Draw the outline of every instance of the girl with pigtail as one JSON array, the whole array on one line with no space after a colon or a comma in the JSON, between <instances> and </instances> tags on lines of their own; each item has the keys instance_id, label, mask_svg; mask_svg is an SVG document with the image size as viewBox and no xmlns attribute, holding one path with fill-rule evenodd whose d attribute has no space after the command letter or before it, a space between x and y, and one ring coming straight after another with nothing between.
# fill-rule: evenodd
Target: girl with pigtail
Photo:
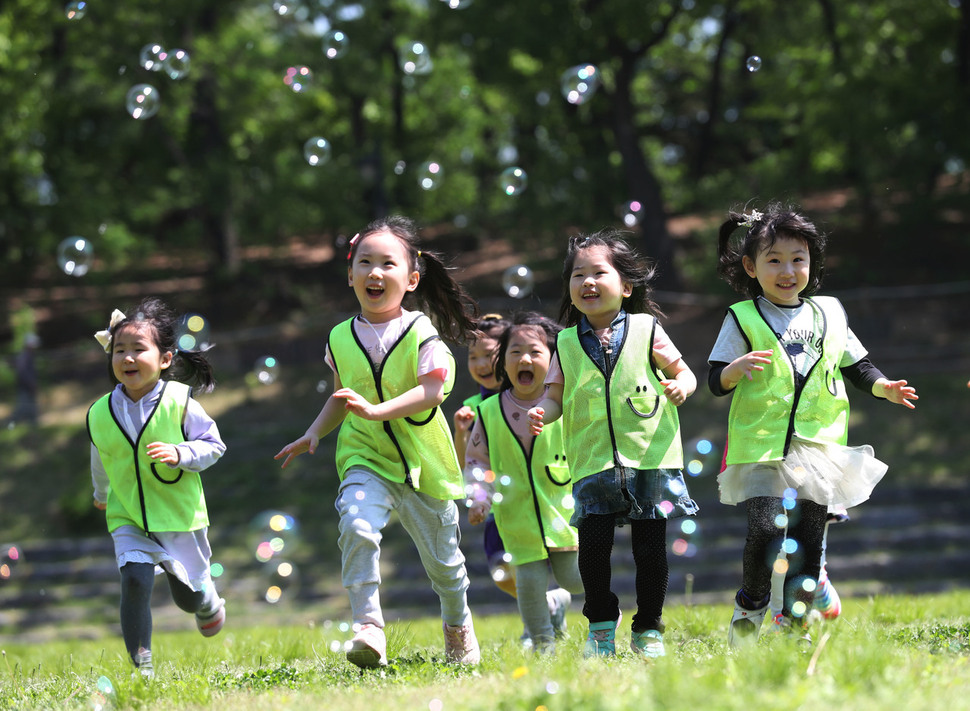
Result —
<instances>
[{"instance_id":1,"label":"girl with pigtail","mask_svg":"<svg viewBox=\"0 0 970 711\"><path fill-rule=\"evenodd\" d=\"M192 396L192 385L207 393L216 384L206 354L178 349L175 314L162 301L149 297L127 313L114 310L108 328L94 335L109 357L109 373L116 387L92 405L87 416L95 507L105 511L121 576L121 626L125 645L141 676L153 678L151 596L155 574L165 572L176 605L195 616L200 634L209 637L219 633L226 619L225 602L217 593L209 572L211 552L207 536L209 522L200 473L216 462L226 450L215 423Z\"/></svg>"},{"instance_id":2,"label":"girl with pigtail","mask_svg":"<svg viewBox=\"0 0 970 711\"><path fill-rule=\"evenodd\" d=\"M347 652L348 661L364 669L388 665L384 619L379 595L381 538L394 510L414 542L440 602L446 661L464 664L479 663L480 653L467 600L468 577L459 543L457 499L464 499L464 484L447 421L440 407L455 379L457 363L441 337L462 344L475 332L474 305L451 276L440 256L419 248L415 225L403 216L376 220L350 241L348 280L360 305L360 314L334 327L327 342L326 363L334 371L335 390L304 435L284 447L276 456L285 468L297 455L315 452L321 438L340 426L337 442L339 545L342 555L342 578L349 595L355 635ZM404 309L414 301L423 311Z\"/></svg>"}]
</instances>

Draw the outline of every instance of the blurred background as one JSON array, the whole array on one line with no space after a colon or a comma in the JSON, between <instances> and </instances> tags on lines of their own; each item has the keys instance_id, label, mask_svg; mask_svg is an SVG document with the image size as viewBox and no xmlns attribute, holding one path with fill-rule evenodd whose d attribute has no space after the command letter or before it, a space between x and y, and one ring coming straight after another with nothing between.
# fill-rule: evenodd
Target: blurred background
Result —
<instances>
[{"instance_id":1,"label":"blurred background","mask_svg":"<svg viewBox=\"0 0 970 711\"><path fill-rule=\"evenodd\" d=\"M213 521L211 539L232 605L282 617L339 618L345 608L335 541L333 444L281 473L271 455L306 429L333 384L321 357L327 332L357 308L345 278L347 239L375 217L401 212L418 220L428 246L450 257L457 277L485 311L539 310L555 317L561 291L559 275L567 235L616 225L657 264L656 297L666 312L665 326L703 384L681 412L693 493L703 508L690 532L670 527L672 600L725 601L739 581L744 512L717 503L716 478L728 407L704 389L706 358L732 294L715 276L716 230L730 208L751 210L774 200L795 204L831 236L823 291L841 297L854 329L887 376L912 380L923 398L914 414L855 393L851 441L872 443L891 471L870 502L831 535L829 572L844 595L969 584L965 436L970 368L970 172L970 8L965 0L724 1L582 0L294 0L73 2L0 1L0 544L0 634L96 633L116 623L117 574L102 516L92 506L84 412L110 385L104 356L91 338L112 312L155 294L195 320L199 342L210 343L220 387L201 401L219 423L230 451L204 478ZM404 532L389 530L385 561L388 615L433 611L434 599ZM515 609L488 580L479 530L466 526L463 545L472 575L475 609ZM462 368L449 415L475 387ZM633 590L625 549L617 558L617 586ZM161 589L159 619L183 623Z\"/></svg>"}]
</instances>

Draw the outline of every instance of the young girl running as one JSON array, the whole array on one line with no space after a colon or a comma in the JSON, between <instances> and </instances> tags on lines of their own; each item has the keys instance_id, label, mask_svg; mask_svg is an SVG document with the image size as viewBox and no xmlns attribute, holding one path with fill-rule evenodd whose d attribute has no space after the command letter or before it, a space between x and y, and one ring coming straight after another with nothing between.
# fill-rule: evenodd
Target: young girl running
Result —
<instances>
[{"instance_id":1,"label":"young girl running","mask_svg":"<svg viewBox=\"0 0 970 711\"><path fill-rule=\"evenodd\" d=\"M465 593L469 583L459 543L458 510L453 500L464 497L463 481L447 421L439 408L454 381L456 363L438 333L454 341L464 340L475 328L465 309L471 304L437 255L419 250L414 224L406 218L393 217L373 222L351 241L348 276L362 313L336 326L328 338L326 361L335 373L335 390L304 435L286 446L276 455L284 468L298 455L315 452L320 439L339 426L336 460L340 483L337 496L343 583L348 590L355 632L347 659L361 668L387 665L384 619L379 598L381 537L394 510L415 544L440 602L447 661L469 664L479 663L480 654ZM405 310L401 304L410 294L419 299L435 318L438 331L425 313Z\"/></svg>"},{"instance_id":2,"label":"young girl running","mask_svg":"<svg viewBox=\"0 0 970 711\"><path fill-rule=\"evenodd\" d=\"M108 328L95 336L110 358L110 372L116 388L93 404L87 415L95 507L105 511L121 576L121 628L126 648L139 672L146 678L153 677L151 596L157 565L165 572L174 601L182 609L195 615L198 628L206 638L220 632L226 617L224 600L219 597L210 575L207 509L199 473L214 464L226 450L215 423L192 397L190 382L206 393L215 385L210 365L202 353L180 351L176 344L176 316L159 299L147 298L127 314L114 310Z\"/></svg>"},{"instance_id":3,"label":"young girl running","mask_svg":"<svg viewBox=\"0 0 970 711\"><path fill-rule=\"evenodd\" d=\"M769 604L773 560L783 538L789 553L781 612L774 619L774 630L791 632L810 642L805 630L819 581L824 532L829 507L852 507L866 500L887 467L874 458L871 446L846 447L849 406L843 377L863 391L911 409L917 393L905 380L890 381L866 358L867 353L848 326L844 307L833 297L812 296L820 285L826 239L809 220L792 210L774 203L763 213L756 211L749 215L733 212L719 230L718 271L735 290L749 298L730 307L709 358L709 386L715 395L733 394L729 417L726 467L718 477L721 502L729 504L747 503L748 531L743 557L743 577L729 629L729 645L736 646L756 639Z\"/></svg>"},{"instance_id":4,"label":"young girl running","mask_svg":"<svg viewBox=\"0 0 970 711\"><path fill-rule=\"evenodd\" d=\"M578 528L580 569L586 596L584 614L590 622L585 657L615 655L615 633L621 618L618 597L612 592L610 559L616 526L630 523L636 574L637 610L632 622L631 650L645 657L664 655L662 611L667 588L666 519L696 514L697 506L690 497L682 474L683 454L677 409L696 388L696 379L657 320L659 310L649 297L649 283L652 273L615 230L571 238L563 270L564 291L559 319L569 326L558 336L558 347L546 379L548 390L545 399L528 412L535 435L562 415L563 441L574 483L575 511L570 522Z\"/></svg>"},{"instance_id":5,"label":"young girl running","mask_svg":"<svg viewBox=\"0 0 970 711\"><path fill-rule=\"evenodd\" d=\"M480 524L492 509L499 533L506 546L515 575L518 606L532 649L544 653L555 652L555 635L564 633L565 614L573 594L583 591L577 564L577 535L568 522L573 509L569 470L563 448L560 422L550 424L538 437L532 435L526 413L544 397L544 381L561 326L538 313L519 313L500 341L496 370L504 385L501 395L479 404L466 459L466 479L474 472L495 471L495 481L478 477L469 508L469 523ZM550 566L561 587L548 591Z\"/></svg>"}]
</instances>

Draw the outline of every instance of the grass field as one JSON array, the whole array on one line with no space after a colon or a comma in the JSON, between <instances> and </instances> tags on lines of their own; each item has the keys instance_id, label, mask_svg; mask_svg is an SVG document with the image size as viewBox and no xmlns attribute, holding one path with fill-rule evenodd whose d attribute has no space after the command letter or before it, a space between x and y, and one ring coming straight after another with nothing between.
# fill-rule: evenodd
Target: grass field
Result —
<instances>
[{"instance_id":1,"label":"grass field","mask_svg":"<svg viewBox=\"0 0 970 711\"><path fill-rule=\"evenodd\" d=\"M517 640L521 624L515 616L477 617L476 624L484 661L476 667L456 667L443 663L440 621L430 618L388 625L390 666L386 670L362 672L345 661L340 645L352 634L326 622L302 627L228 625L221 635L207 640L193 632L156 634L154 644L156 676L150 683L134 677L120 638L5 646L0 671L0 709L69 708L234 709L337 709L379 711L510 709L553 711L560 709L738 709L890 709L965 709L970 688L970 592L937 596L899 596L847 601L840 619L816 626L811 649L782 637L762 637L757 647L741 653L728 650L724 639L731 610L725 606L672 607L666 611L668 656L646 663L626 651L629 634L626 624L618 636L618 657L608 660L581 660L584 620L575 610L569 616L571 634L553 656L535 656L521 649Z\"/></svg>"}]
</instances>

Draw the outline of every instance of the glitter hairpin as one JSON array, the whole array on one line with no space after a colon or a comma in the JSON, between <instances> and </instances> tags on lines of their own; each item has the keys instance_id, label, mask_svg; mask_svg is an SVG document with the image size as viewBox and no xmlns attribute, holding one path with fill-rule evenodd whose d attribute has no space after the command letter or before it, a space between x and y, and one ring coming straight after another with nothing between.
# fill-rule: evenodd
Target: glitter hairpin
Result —
<instances>
[{"instance_id":1,"label":"glitter hairpin","mask_svg":"<svg viewBox=\"0 0 970 711\"><path fill-rule=\"evenodd\" d=\"M749 214L743 214L744 220L739 223L739 225L750 229L755 223L760 221L764 216L759 210L754 210Z\"/></svg>"}]
</instances>

